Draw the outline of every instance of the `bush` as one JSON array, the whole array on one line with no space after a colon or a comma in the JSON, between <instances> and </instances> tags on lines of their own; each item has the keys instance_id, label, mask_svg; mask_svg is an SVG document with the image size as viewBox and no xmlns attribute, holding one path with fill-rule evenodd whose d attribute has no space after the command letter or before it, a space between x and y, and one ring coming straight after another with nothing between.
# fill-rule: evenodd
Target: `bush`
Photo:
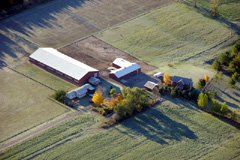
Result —
<instances>
[{"instance_id":1,"label":"bush","mask_svg":"<svg viewBox=\"0 0 240 160\"><path fill-rule=\"evenodd\" d=\"M236 71L231 77L231 79L235 81L236 82L240 81L239 80L239 75Z\"/></svg>"},{"instance_id":2,"label":"bush","mask_svg":"<svg viewBox=\"0 0 240 160\"><path fill-rule=\"evenodd\" d=\"M116 94L116 90L117 89L113 88L111 90L110 88L109 94L112 96Z\"/></svg>"},{"instance_id":3,"label":"bush","mask_svg":"<svg viewBox=\"0 0 240 160\"><path fill-rule=\"evenodd\" d=\"M199 92L197 89L193 88L192 90L188 92L188 98L195 101L197 100L200 93Z\"/></svg>"},{"instance_id":4,"label":"bush","mask_svg":"<svg viewBox=\"0 0 240 160\"><path fill-rule=\"evenodd\" d=\"M224 115L229 112L229 110L227 106L226 102L222 102L222 103L217 101L217 100L213 98L211 99L211 103L210 107L211 111L216 112L214 113L218 113Z\"/></svg>"},{"instance_id":5,"label":"bush","mask_svg":"<svg viewBox=\"0 0 240 160\"><path fill-rule=\"evenodd\" d=\"M206 107L208 103L208 95L204 93L200 93L198 97L198 99L197 103L199 107Z\"/></svg>"},{"instance_id":6,"label":"bush","mask_svg":"<svg viewBox=\"0 0 240 160\"><path fill-rule=\"evenodd\" d=\"M236 72L236 68L234 62L230 62L229 66L227 68L227 72L232 73Z\"/></svg>"},{"instance_id":7,"label":"bush","mask_svg":"<svg viewBox=\"0 0 240 160\"><path fill-rule=\"evenodd\" d=\"M66 95L66 91L62 90L57 90L59 91L56 91L54 95L54 99L62 103L64 103L64 100Z\"/></svg>"},{"instance_id":8,"label":"bush","mask_svg":"<svg viewBox=\"0 0 240 160\"><path fill-rule=\"evenodd\" d=\"M231 56L229 52L225 52L223 53L218 57L218 61L220 64L227 65L231 60Z\"/></svg>"},{"instance_id":9,"label":"bush","mask_svg":"<svg viewBox=\"0 0 240 160\"><path fill-rule=\"evenodd\" d=\"M199 89L205 88L203 87L206 85L206 81L204 79L200 79L198 83L198 85Z\"/></svg>"},{"instance_id":10,"label":"bush","mask_svg":"<svg viewBox=\"0 0 240 160\"><path fill-rule=\"evenodd\" d=\"M220 71L222 68L220 62L217 60L215 60L212 65L215 70Z\"/></svg>"},{"instance_id":11,"label":"bush","mask_svg":"<svg viewBox=\"0 0 240 160\"><path fill-rule=\"evenodd\" d=\"M236 83L236 81L235 81L231 78L228 83L232 86L234 86Z\"/></svg>"},{"instance_id":12,"label":"bush","mask_svg":"<svg viewBox=\"0 0 240 160\"><path fill-rule=\"evenodd\" d=\"M234 48L236 48L239 52L240 50L240 40L238 40L235 44Z\"/></svg>"},{"instance_id":13,"label":"bush","mask_svg":"<svg viewBox=\"0 0 240 160\"><path fill-rule=\"evenodd\" d=\"M170 96L176 97L177 95L177 90L174 88L172 88L170 94L172 95Z\"/></svg>"}]
</instances>

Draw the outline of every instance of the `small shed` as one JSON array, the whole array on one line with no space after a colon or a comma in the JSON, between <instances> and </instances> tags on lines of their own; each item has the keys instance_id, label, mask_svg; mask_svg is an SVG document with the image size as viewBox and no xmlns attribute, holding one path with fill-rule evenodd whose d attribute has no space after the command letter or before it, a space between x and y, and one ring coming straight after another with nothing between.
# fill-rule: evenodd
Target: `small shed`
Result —
<instances>
[{"instance_id":1,"label":"small shed","mask_svg":"<svg viewBox=\"0 0 240 160\"><path fill-rule=\"evenodd\" d=\"M84 85L74 90L67 93L66 96L67 98L73 100L71 99L77 98L81 98L85 96L86 96L86 95L88 92L91 93L96 89L91 85L87 83L87 84Z\"/></svg>"},{"instance_id":2,"label":"small shed","mask_svg":"<svg viewBox=\"0 0 240 160\"><path fill-rule=\"evenodd\" d=\"M159 78L163 77L163 73L162 72L158 72L153 75L153 76L157 78Z\"/></svg>"},{"instance_id":3,"label":"small shed","mask_svg":"<svg viewBox=\"0 0 240 160\"><path fill-rule=\"evenodd\" d=\"M101 81L101 80L95 77L91 77L89 80L89 83L93 85L98 85Z\"/></svg>"},{"instance_id":4,"label":"small shed","mask_svg":"<svg viewBox=\"0 0 240 160\"><path fill-rule=\"evenodd\" d=\"M159 85L156 83L149 81L147 81L144 86L146 88L144 89L148 89L146 90L153 92L151 91L158 90L159 89Z\"/></svg>"},{"instance_id":5,"label":"small shed","mask_svg":"<svg viewBox=\"0 0 240 160\"><path fill-rule=\"evenodd\" d=\"M67 98L71 100L77 97L76 94L76 92L75 91L71 91L67 93L66 96Z\"/></svg>"}]
</instances>

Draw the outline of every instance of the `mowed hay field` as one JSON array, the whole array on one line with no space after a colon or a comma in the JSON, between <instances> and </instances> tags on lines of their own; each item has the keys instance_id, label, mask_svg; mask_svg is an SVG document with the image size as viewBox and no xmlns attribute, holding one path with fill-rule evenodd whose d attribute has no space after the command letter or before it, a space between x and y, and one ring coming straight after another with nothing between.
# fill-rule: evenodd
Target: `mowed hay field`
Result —
<instances>
[{"instance_id":1,"label":"mowed hay field","mask_svg":"<svg viewBox=\"0 0 240 160\"><path fill-rule=\"evenodd\" d=\"M219 23L200 14L183 4L176 3L153 11L145 15L123 24L97 34L97 37L111 44L116 47L121 49L142 60L156 66L163 66L169 63L185 62L187 63L191 61L195 63L202 63L213 58L214 54L203 54L204 51L213 48L231 37L231 30Z\"/></svg>"},{"instance_id":2,"label":"mowed hay field","mask_svg":"<svg viewBox=\"0 0 240 160\"><path fill-rule=\"evenodd\" d=\"M150 160L157 159L218 159L222 159L226 160L231 159L240 159L239 151L240 143L240 134L239 130L228 124L208 114L197 109L191 104L185 101L176 99L164 102L160 105L136 116L128 119L116 126L107 130L87 129L81 128L82 124L77 120L71 121L64 125L49 131L44 134L16 146L4 153L0 155L0 159L76 159L87 160L92 159L96 160L109 159L146 159ZM88 127L92 128L92 120L88 118Z\"/></svg>"},{"instance_id":3,"label":"mowed hay field","mask_svg":"<svg viewBox=\"0 0 240 160\"><path fill-rule=\"evenodd\" d=\"M54 93L53 91L29 79L10 70L5 68L4 70L0 70L0 91L1 89L0 96L0 104L1 102L0 108L1 112L0 113L0 142L19 133L44 122L68 111L68 109L48 99L48 97Z\"/></svg>"}]
</instances>

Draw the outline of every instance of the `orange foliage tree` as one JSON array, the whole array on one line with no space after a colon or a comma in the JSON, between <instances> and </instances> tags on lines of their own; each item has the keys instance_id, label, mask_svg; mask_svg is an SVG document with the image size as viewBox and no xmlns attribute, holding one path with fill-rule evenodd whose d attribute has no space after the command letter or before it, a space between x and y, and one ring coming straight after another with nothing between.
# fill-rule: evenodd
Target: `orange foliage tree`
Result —
<instances>
[{"instance_id":1,"label":"orange foliage tree","mask_svg":"<svg viewBox=\"0 0 240 160\"><path fill-rule=\"evenodd\" d=\"M111 109L112 109L123 100L123 99L122 95L118 94L119 95L116 95L109 99L105 99L103 103L106 108Z\"/></svg>"},{"instance_id":2,"label":"orange foliage tree","mask_svg":"<svg viewBox=\"0 0 240 160\"><path fill-rule=\"evenodd\" d=\"M209 80L209 77L206 73L204 76L205 83L206 82L210 81Z\"/></svg>"},{"instance_id":3,"label":"orange foliage tree","mask_svg":"<svg viewBox=\"0 0 240 160\"><path fill-rule=\"evenodd\" d=\"M103 103L104 99L103 92L99 90L95 92L92 98L93 103L97 105L101 105Z\"/></svg>"},{"instance_id":4,"label":"orange foliage tree","mask_svg":"<svg viewBox=\"0 0 240 160\"><path fill-rule=\"evenodd\" d=\"M169 74L168 73L164 73L163 80L163 81L166 85L170 85L171 83L171 78Z\"/></svg>"}]
</instances>

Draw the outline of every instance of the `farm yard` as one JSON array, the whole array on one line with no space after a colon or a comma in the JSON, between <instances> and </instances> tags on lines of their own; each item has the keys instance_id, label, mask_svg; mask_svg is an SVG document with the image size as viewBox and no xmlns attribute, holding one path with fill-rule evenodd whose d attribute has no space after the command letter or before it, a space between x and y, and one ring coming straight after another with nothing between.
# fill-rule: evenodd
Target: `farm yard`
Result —
<instances>
[{"instance_id":1,"label":"farm yard","mask_svg":"<svg viewBox=\"0 0 240 160\"><path fill-rule=\"evenodd\" d=\"M0 92L1 101L0 110L1 108L0 119L0 130L1 132L0 137L0 141L2 141L28 129L35 126L36 126L70 110L48 99L48 96L52 95L54 92L43 86L33 81L6 68L6 69L0 71L1 76L0 77L0 83L1 83L0 87L1 93Z\"/></svg>"},{"instance_id":2,"label":"farm yard","mask_svg":"<svg viewBox=\"0 0 240 160\"><path fill-rule=\"evenodd\" d=\"M37 67L29 62L27 56L39 47L45 46L57 48L61 52L99 70L102 82L100 86L107 98L115 98L109 92L109 88L114 87L118 93L123 86L109 78L109 68L115 58L122 58L140 65L142 69L142 73L129 79L125 86L135 86L142 87L147 80L155 81L148 75L158 72L168 72L171 76L175 75L192 78L196 87L198 80L206 74L212 78L216 72L209 65L217 55L231 45L238 37L233 31L222 24L197 12L189 6L169 0L111 0L94 0L90 1L82 0L65 1L55 0L19 14L2 21L0 25L0 39L4 41L0 45L0 95L1 99L0 128L0 139L1 143L12 137L40 124L49 122L63 113L76 114L74 118L63 121L43 133L22 142L9 148L0 154L0 159L150 159L229 159L236 160L240 159L239 149L240 145L240 135L239 128L230 125L220 118L199 110L194 102L188 100L166 95L161 97L161 101L154 107L132 116L107 129L103 129L103 124L109 119L91 110L93 100L89 96L79 100L78 111L74 111L50 99L56 90L62 90L69 91L77 87ZM217 90L218 96L234 109L239 109L239 85L234 89L228 90L227 81L225 75L212 84L209 88ZM86 110L81 110L82 106ZM4 67L7 63L8 67Z\"/></svg>"},{"instance_id":3,"label":"farm yard","mask_svg":"<svg viewBox=\"0 0 240 160\"><path fill-rule=\"evenodd\" d=\"M120 57L129 61L137 63L142 67L143 71L144 72L148 72L153 70L156 69L155 67L147 64L120 50L95 37L91 36L84 39L59 49L59 51L69 56L82 62L99 70L100 70L100 73L101 77L107 80L111 80L109 77L109 72L107 68L111 66L111 64L116 58Z\"/></svg>"},{"instance_id":4,"label":"farm yard","mask_svg":"<svg viewBox=\"0 0 240 160\"><path fill-rule=\"evenodd\" d=\"M77 1L79 0L66 1L55 0L25 11L1 21L0 26L0 58L1 102L2 104L0 108L3 110L1 118L1 123L0 127L1 133L0 141L10 137L55 117L67 111L66 109L48 99L54 92L50 88L57 90L63 89L68 90L73 89L75 86L62 80L51 74L29 63L26 57L40 46L59 47L93 33L139 15L161 6L172 2L168 0L151 0L147 2L142 0L133 0L130 4L128 0L119 1L115 0L110 3L106 0L100 1ZM11 68L17 72L14 72L4 66Z\"/></svg>"},{"instance_id":5,"label":"farm yard","mask_svg":"<svg viewBox=\"0 0 240 160\"><path fill-rule=\"evenodd\" d=\"M162 104L143 113L140 113L134 117L128 119L108 130L98 129L98 122L90 117L84 119L86 120L75 120L68 122L64 125L51 130L44 134L23 143L9 150L5 153L0 155L0 159L29 159L33 158L38 159L75 159L81 157L81 159L151 159L159 159L160 156L163 159L240 159L239 154L240 134L238 129L231 126L206 113L196 109L194 105L185 101L178 99L163 102Z\"/></svg>"}]
</instances>

